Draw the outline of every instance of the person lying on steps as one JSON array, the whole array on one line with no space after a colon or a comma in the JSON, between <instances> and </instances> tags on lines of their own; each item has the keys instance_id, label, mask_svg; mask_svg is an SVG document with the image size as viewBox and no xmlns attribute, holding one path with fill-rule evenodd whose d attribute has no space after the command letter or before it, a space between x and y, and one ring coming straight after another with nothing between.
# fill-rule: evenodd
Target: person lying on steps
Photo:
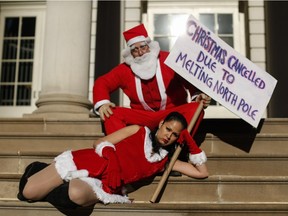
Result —
<instances>
[{"instance_id":1,"label":"person lying on steps","mask_svg":"<svg viewBox=\"0 0 288 216\"><path fill-rule=\"evenodd\" d=\"M46 201L57 207L72 209L82 206L83 207L90 206L100 202L105 204L112 203L130 203L129 197L125 193L125 185L133 183L155 175L163 170L169 161L168 154L173 148L168 148L177 143L181 145L187 145L189 149L189 162L176 160L172 170L176 170L189 177L202 179L208 177L208 170L206 166L207 158L204 151L200 149L192 138L187 129L187 122L184 116L178 112L171 112L164 119L160 121L156 131L151 131L148 127L135 125L128 126L95 141L92 148L76 150L77 151L66 151L56 157L51 164L47 164L40 162L34 162L27 166L23 175L20 180L19 187L18 199L22 201L34 202L41 201Z\"/></svg>"}]
</instances>

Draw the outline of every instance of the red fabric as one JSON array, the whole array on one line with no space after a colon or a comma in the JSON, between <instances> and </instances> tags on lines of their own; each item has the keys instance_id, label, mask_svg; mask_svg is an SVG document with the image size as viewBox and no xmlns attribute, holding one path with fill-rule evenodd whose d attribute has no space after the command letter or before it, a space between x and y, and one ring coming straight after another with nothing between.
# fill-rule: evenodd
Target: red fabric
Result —
<instances>
[{"instance_id":1,"label":"red fabric","mask_svg":"<svg viewBox=\"0 0 288 216\"><path fill-rule=\"evenodd\" d=\"M121 183L126 184L131 183L154 175L159 172L163 170L168 159L166 156L162 161L150 163L145 157L144 150L144 144L146 135L146 131L144 127L141 127L135 134L116 144L116 150L115 152L118 158L121 169L121 175L123 182ZM118 191L113 189L109 187L108 181L107 164L107 160L99 156L95 151L95 149L82 149L84 150L73 151L72 153L74 162L78 170L85 169L89 172L89 176L97 178L101 180L103 185L104 190L109 193L114 193Z\"/></svg>"},{"instance_id":2,"label":"red fabric","mask_svg":"<svg viewBox=\"0 0 288 216\"><path fill-rule=\"evenodd\" d=\"M191 154L198 154L202 152L202 150L198 147L196 143L187 130L183 130L180 135L177 141L178 143L182 144L186 144L188 147L190 155Z\"/></svg>"},{"instance_id":3,"label":"red fabric","mask_svg":"<svg viewBox=\"0 0 288 216\"><path fill-rule=\"evenodd\" d=\"M122 169L122 176L125 184L131 183L154 175L159 172L163 170L168 159L166 156L162 161L154 162L149 162L145 157L143 145L145 138L148 134L147 135L143 126L138 131L136 136L130 137L123 141L126 145L124 144L120 145L116 144L116 151L119 159L121 158L120 162ZM129 142L130 144L128 148Z\"/></svg>"},{"instance_id":4,"label":"red fabric","mask_svg":"<svg viewBox=\"0 0 288 216\"><path fill-rule=\"evenodd\" d=\"M93 88L93 101L94 105L98 102L102 100L110 100L110 94L116 90L120 88L129 97L130 101L130 105L131 109L144 110L144 109L138 98L136 88L135 80L135 76L130 67L127 64L123 63L111 70L111 71L95 80ZM170 68L163 63L167 57L169 53L161 51L159 57L160 65L164 83L166 90L167 98L166 109L172 108L177 106L182 105L187 103L187 94L186 90L187 88L192 96L198 90L184 79L177 74ZM146 92L143 92L144 99L148 106L155 108L155 110L160 110L160 97L159 93L158 86L155 87L156 82L148 84L142 81L142 89ZM155 91L151 91L154 87Z\"/></svg>"},{"instance_id":5,"label":"red fabric","mask_svg":"<svg viewBox=\"0 0 288 216\"><path fill-rule=\"evenodd\" d=\"M193 102L176 107L156 112L147 111L143 110L139 110L121 107L117 107L113 109L113 115L110 116L110 118L106 119L104 123L105 129L107 134L109 134L120 129L128 125L136 124L139 125L146 126L152 130L158 127L159 122L165 118L171 111L176 111L182 114L186 119L188 124L189 124L199 104L200 103ZM202 120L204 115L204 111L202 111L195 124L191 132L192 137L194 136Z\"/></svg>"},{"instance_id":6,"label":"red fabric","mask_svg":"<svg viewBox=\"0 0 288 216\"><path fill-rule=\"evenodd\" d=\"M156 76L155 75L152 79L148 80L142 80L141 82L141 86L143 94L145 98L145 102L149 102L148 103L151 109L155 110L153 111L158 111L160 107L161 103L161 97L159 92L159 88L157 82Z\"/></svg>"},{"instance_id":7,"label":"red fabric","mask_svg":"<svg viewBox=\"0 0 288 216\"><path fill-rule=\"evenodd\" d=\"M107 178L109 187L113 188L111 189L116 189L116 188L121 186L121 170L119 161L116 153L114 149L115 148L109 147L111 146L107 146L103 148L102 153L103 157L108 160L107 171Z\"/></svg>"},{"instance_id":8,"label":"red fabric","mask_svg":"<svg viewBox=\"0 0 288 216\"><path fill-rule=\"evenodd\" d=\"M82 150L72 151L73 159L73 160L78 170L85 169L88 171L90 177L100 178L101 180L104 171L105 171L106 168L108 163L106 159L102 157L99 156L95 151L95 149L80 149ZM94 165L97 164L97 166Z\"/></svg>"},{"instance_id":9,"label":"red fabric","mask_svg":"<svg viewBox=\"0 0 288 216\"><path fill-rule=\"evenodd\" d=\"M145 38L148 37L147 31L146 30L143 24L141 24L128 30L124 32L123 31L123 35L126 41L127 42L132 39L139 36L144 36Z\"/></svg>"}]
</instances>

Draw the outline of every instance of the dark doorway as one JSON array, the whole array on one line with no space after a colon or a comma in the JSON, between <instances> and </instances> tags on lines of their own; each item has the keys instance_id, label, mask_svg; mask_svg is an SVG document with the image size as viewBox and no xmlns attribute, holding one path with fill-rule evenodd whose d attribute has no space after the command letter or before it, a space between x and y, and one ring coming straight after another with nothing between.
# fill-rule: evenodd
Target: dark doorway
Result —
<instances>
[{"instance_id":1,"label":"dark doorway","mask_svg":"<svg viewBox=\"0 0 288 216\"><path fill-rule=\"evenodd\" d=\"M98 1L97 12L97 20L96 43L95 66L95 79L104 74L108 72L114 67L119 64L120 58L120 41L121 37L120 26L120 16L121 2L118 0L112 1ZM118 105L119 105L119 91L115 91L111 96L111 101Z\"/></svg>"},{"instance_id":2,"label":"dark doorway","mask_svg":"<svg viewBox=\"0 0 288 216\"><path fill-rule=\"evenodd\" d=\"M265 1L266 15L266 24L267 60L267 71L274 77L278 80L277 84L271 99L268 108L268 117L275 118L288 118L288 103L285 101L287 96L288 64L287 65L288 55L288 47L287 40L288 30L287 25L288 15L287 11L288 7L288 1Z\"/></svg>"}]
</instances>

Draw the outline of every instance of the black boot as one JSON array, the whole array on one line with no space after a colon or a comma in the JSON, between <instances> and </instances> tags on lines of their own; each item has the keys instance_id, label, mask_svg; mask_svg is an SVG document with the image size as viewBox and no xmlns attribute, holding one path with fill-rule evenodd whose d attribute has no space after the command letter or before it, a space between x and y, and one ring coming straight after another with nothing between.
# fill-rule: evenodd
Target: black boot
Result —
<instances>
[{"instance_id":1,"label":"black boot","mask_svg":"<svg viewBox=\"0 0 288 216\"><path fill-rule=\"evenodd\" d=\"M67 209L74 209L80 206L72 201L71 201L68 193L69 187L69 182L64 182L63 184L54 189L46 196L45 200L51 204L56 207L59 207Z\"/></svg>"},{"instance_id":2,"label":"black boot","mask_svg":"<svg viewBox=\"0 0 288 216\"><path fill-rule=\"evenodd\" d=\"M49 164L41 162L36 161L27 166L24 173L21 178L19 184L19 191L17 195L17 198L21 201L29 201L23 195L23 190L27 182L28 178L41 170L48 166Z\"/></svg>"}]
</instances>

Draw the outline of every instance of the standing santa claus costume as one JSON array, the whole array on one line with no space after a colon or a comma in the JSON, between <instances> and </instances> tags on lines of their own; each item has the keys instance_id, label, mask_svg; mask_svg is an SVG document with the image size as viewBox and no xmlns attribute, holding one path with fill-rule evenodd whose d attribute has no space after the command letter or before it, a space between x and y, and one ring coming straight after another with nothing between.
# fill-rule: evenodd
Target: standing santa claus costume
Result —
<instances>
[{"instance_id":1,"label":"standing santa claus costume","mask_svg":"<svg viewBox=\"0 0 288 216\"><path fill-rule=\"evenodd\" d=\"M169 53L161 51L157 41L151 41L143 24L141 24L123 33L125 39L128 47L122 51L125 62L117 66L109 72L95 80L93 91L93 99L95 113L102 105L110 102L110 94L120 88L128 97L130 101L130 108L121 108L113 109L113 113L110 117L105 119L104 123L106 135L119 129L131 124L146 125L153 130L163 116L163 110L167 111L164 116L169 112L176 111L175 108L185 104L187 104L188 90L193 99L199 91L196 88L176 73L164 63ZM144 42L149 48L150 52L145 53L141 58L144 58L144 62L139 62L137 57L134 58L131 53L132 45L138 42ZM198 105L193 103L189 104L192 114ZM203 117L203 112L194 128L196 130ZM177 108L178 112L182 113L181 109ZM187 118L188 123L191 118ZM140 63L136 65L135 61ZM151 113L153 117L151 119Z\"/></svg>"}]
</instances>

